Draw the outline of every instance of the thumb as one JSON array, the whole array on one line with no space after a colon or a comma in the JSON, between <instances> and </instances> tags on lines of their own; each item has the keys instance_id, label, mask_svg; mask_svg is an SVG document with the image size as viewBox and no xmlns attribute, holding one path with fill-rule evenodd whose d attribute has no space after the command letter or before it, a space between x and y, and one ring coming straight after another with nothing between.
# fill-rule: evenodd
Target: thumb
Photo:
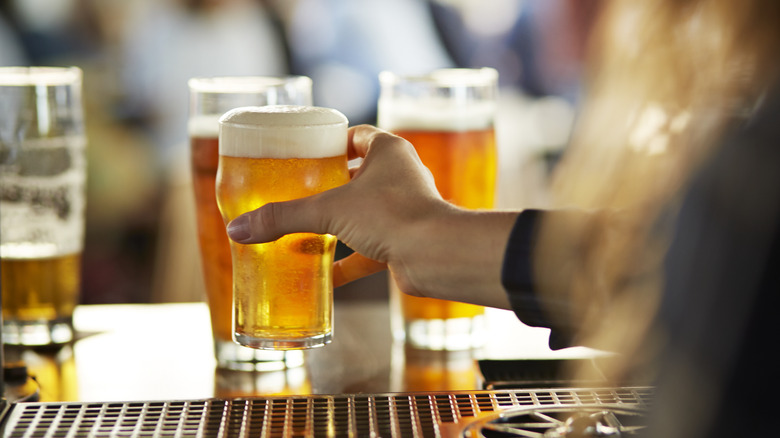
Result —
<instances>
[{"instance_id":1,"label":"thumb","mask_svg":"<svg viewBox=\"0 0 780 438\"><path fill-rule=\"evenodd\" d=\"M229 237L236 242L246 244L271 242L287 234L299 232L311 232L321 234L328 233L320 225L320 215L311 213L318 211L315 205L315 196L288 201L268 203L255 210L243 214L235 218L227 224L226 230Z\"/></svg>"}]
</instances>

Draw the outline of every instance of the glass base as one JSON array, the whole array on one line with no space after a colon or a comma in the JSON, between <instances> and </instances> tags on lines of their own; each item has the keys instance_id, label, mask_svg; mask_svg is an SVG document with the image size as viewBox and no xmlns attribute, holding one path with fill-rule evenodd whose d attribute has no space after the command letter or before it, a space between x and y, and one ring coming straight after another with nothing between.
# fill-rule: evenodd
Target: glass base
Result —
<instances>
[{"instance_id":1,"label":"glass base","mask_svg":"<svg viewBox=\"0 0 780 438\"><path fill-rule=\"evenodd\" d=\"M332 338L331 333L314 336L306 338L284 339L258 338L239 333L234 333L235 341L242 345L250 348L264 350L294 350L309 349L323 346L331 342Z\"/></svg>"},{"instance_id":2,"label":"glass base","mask_svg":"<svg viewBox=\"0 0 780 438\"><path fill-rule=\"evenodd\" d=\"M218 368L223 369L237 371L262 372L283 370L292 368L301 367L304 363L303 351L273 351L253 349L239 345L231 341L215 340L215 353Z\"/></svg>"},{"instance_id":3,"label":"glass base","mask_svg":"<svg viewBox=\"0 0 780 438\"><path fill-rule=\"evenodd\" d=\"M2 333L2 338L3 344L13 345L32 346L60 345L70 343L74 338L74 333L72 317L68 317L50 321L29 321L3 320Z\"/></svg>"},{"instance_id":4,"label":"glass base","mask_svg":"<svg viewBox=\"0 0 780 438\"><path fill-rule=\"evenodd\" d=\"M401 341L413 348L428 350L449 351L467 350L482 347L485 341L486 331L484 314L468 318L438 319L417 319L403 321L402 328L393 330L393 336L396 341Z\"/></svg>"}]
</instances>

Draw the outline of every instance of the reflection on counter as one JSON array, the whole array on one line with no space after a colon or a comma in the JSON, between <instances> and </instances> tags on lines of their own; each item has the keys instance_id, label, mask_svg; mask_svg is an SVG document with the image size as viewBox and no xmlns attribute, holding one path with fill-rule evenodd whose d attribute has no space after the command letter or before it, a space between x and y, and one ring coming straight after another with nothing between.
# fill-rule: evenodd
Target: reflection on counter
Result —
<instances>
[{"instance_id":1,"label":"reflection on counter","mask_svg":"<svg viewBox=\"0 0 780 438\"><path fill-rule=\"evenodd\" d=\"M473 390L483 388L483 379L476 360L560 359L594 357L594 351L580 347L551 351L547 345L549 330L522 325L511 311L487 310L489 337L482 349L459 352L420 351L392 341L387 300L349 300L337 302L335 312L338 327L332 343L324 347L305 351L303 365L274 370L249 372L217 370L207 305L203 302L147 305L82 305L77 308L74 321L78 336L75 342L60 349L16 349L5 345L7 365L25 364L14 372L21 376L9 390L14 390L14 401L30 392L40 397L42 401L143 401L246 397L274 395L385 393L389 392Z\"/></svg>"},{"instance_id":2,"label":"reflection on counter","mask_svg":"<svg viewBox=\"0 0 780 438\"><path fill-rule=\"evenodd\" d=\"M393 392L458 390L471 390L481 387L481 379L477 362L474 355L474 351L467 350L457 351L440 351L416 349L402 342L394 342L392 349L390 388Z\"/></svg>"},{"instance_id":3,"label":"reflection on counter","mask_svg":"<svg viewBox=\"0 0 780 438\"><path fill-rule=\"evenodd\" d=\"M80 401L74 350L69 344L58 349L35 349L6 346L5 352L6 360L6 377L8 385L8 398L17 401L61 402ZM213 396L217 398L235 398L259 396L305 394L313 393L308 373L305 367L296 366L282 370L259 372L238 371L215 368Z\"/></svg>"},{"instance_id":4,"label":"reflection on counter","mask_svg":"<svg viewBox=\"0 0 780 438\"><path fill-rule=\"evenodd\" d=\"M78 401L78 388L74 352L69 344L57 349L35 349L12 346L5 346L5 368L18 375L9 378L9 385L15 390L17 397L42 402L65 401Z\"/></svg>"},{"instance_id":5,"label":"reflection on counter","mask_svg":"<svg viewBox=\"0 0 780 438\"><path fill-rule=\"evenodd\" d=\"M215 375L214 397L222 399L261 396L307 394L311 393L311 383L305 367L294 367L284 370L259 372L236 371L217 368Z\"/></svg>"}]
</instances>

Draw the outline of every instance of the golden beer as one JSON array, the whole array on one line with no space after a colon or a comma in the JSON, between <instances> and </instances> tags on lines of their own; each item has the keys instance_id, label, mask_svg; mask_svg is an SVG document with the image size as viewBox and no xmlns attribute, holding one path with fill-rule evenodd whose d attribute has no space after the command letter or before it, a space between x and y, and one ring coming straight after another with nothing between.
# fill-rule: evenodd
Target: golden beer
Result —
<instances>
[{"instance_id":1,"label":"golden beer","mask_svg":"<svg viewBox=\"0 0 780 438\"><path fill-rule=\"evenodd\" d=\"M342 114L330 109L298 106L243 107L229 112L220 120L220 153L216 187L217 200L225 225L241 214L258 208L268 203L306 197L346 183L349 179L346 154L347 120ZM329 342L332 329L332 270L336 241L335 236L306 233L289 234L271 243L245 245L230 241L233 266L233 338L242 345L266 349L292 349L316 347Z\"/></svg>"},{"instance_id":2,"label":"golden beer","mask_svg":"<svg viewBox=\"0 0 780 438\"><path fill-rule=\"evenodd\" d=\"M2 319L18 321L23 324L41 321L67 321L71 319L79 295L81 258L81 254L69 254L58 257L31 259L19 259L3 258L0 262L0 272L2 272Z\"/></svg>"},{"instance_id":3,"label":"golden beer","mask_svg":"<svg viewBox=\"0 0 780 438\"><path fill-rule=\"evenodd\" d=\"M72 315L79 301L81 277L81 255L84 243L86 192L86 146L81 99L82 72L79 68L34 67L2 67L0 71L0 119L10 122L0 124L0 142L7 153L0 162L0 267L3 326L3 343L11 345L60 345L73 341Z\"/></svg>"},{"instance_id":4,"label":"golden beer","mask_svg":"<svg viewBox=\"0 0 780 438\"><path fill-rule=\"evenodd\" d=\"M224 223L216 202L215 185L219 157L217 132L211 137L195 136L191 137L191 160L199 240L206 291L208 298L213 333L216 339L232 342L232 273L230 249Z\"/></svg>"},{"instance_id":5,"label":"golden beer","mask_svg":"<svg viewBox=\"0 0 780 438\"><path fill-rule=\"evenodd\" d=\"M250 371L272 371L300 366L303 362L302 351L266 351L247 348L232 342L232 265L230 249L224 223L216 202L215 187L219 156L219 117L231 109L248 105L295 104L305 105L311 103L311 79L301 76L278 77L258 76L194 77L187 82L190 92L190 111L188 123L190 142L190 162L196 211L197 231L204 282L211 321L215 355L219 369Z\"/></svg>"},{"instance_id":6,"label":"golden beer","mask_svg":"<svg viewBox=\"0 0 780 438\"><path fill-rule=\"evenodd\" d=\"M462 207L472 209L488 209L494 207L497 176L497 151L493 123L495 108L497 72L492 69L443 69L421 76L402 76L389 72L380 73L381 92L378 104L378 123L380 127L405 138L413 144L422 162L432 172L437 189L445 200ZM399 291L396 283L391 278L389 286L394 306L401 315L393 315L393 334L398 339L404 339L413 346L426 349L443 350L469 349L479 342L481 319L484 307L450 301L410 296Z\"/></svg>"},{"instance_id":7,"label":"golden beer","mask_svg":"<svg viewBox=\"0 0 780 438\"><path fill-rule=\"evenodd\" d=\"M414 145L422 161L432 173L438 190L445 200L466 208L477 209L493 208L494 204L496 185L497 164L494 132L492 128L460 132L431 130L410 130L398 129L393 132L403 137ZM404 315L409 318L418 319L439 319L470 318L484 313L484 307L457 302L412 296L405 294L400 294L400 301Z\"/></svg>"}]
</instances>

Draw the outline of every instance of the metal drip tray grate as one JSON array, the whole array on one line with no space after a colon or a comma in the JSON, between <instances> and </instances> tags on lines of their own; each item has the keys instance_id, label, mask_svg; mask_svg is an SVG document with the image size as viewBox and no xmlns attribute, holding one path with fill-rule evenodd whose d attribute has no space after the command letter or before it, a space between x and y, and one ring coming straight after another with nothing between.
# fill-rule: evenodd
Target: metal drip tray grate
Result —
<instances>
[{"instance_id":1,"label":"metal drip tray grate","mask_svg":"<svg viewBox=\"0 0 780 438\"><path fill-rule=\"evenodd\" d=\"M324 437L341 436L364 437L436 437L459 436L462 429L478 417L520 408L581 407L595 406L648 408L652 395L651 388L585 389L571 389L481 391L339 395L279 396L223 400L219 399L180 401L80 403L19 403L14 406L2 429L2 437L302 437Z\"/></svg>"},{"instance_id":2,"label":"metal drip tray grate","mask_svg":"<svg viewBox=\"0 0 780 438\"><path fill-rule=\"evenodd\" d=\"M506 410L474 421L463 428L463 438L497 438L520 437L560 438L573 437L623 437L638 436L645 428L645 409L626 405L610 408L594 406L529 408Z\"/></svg>"}]
</instances>

